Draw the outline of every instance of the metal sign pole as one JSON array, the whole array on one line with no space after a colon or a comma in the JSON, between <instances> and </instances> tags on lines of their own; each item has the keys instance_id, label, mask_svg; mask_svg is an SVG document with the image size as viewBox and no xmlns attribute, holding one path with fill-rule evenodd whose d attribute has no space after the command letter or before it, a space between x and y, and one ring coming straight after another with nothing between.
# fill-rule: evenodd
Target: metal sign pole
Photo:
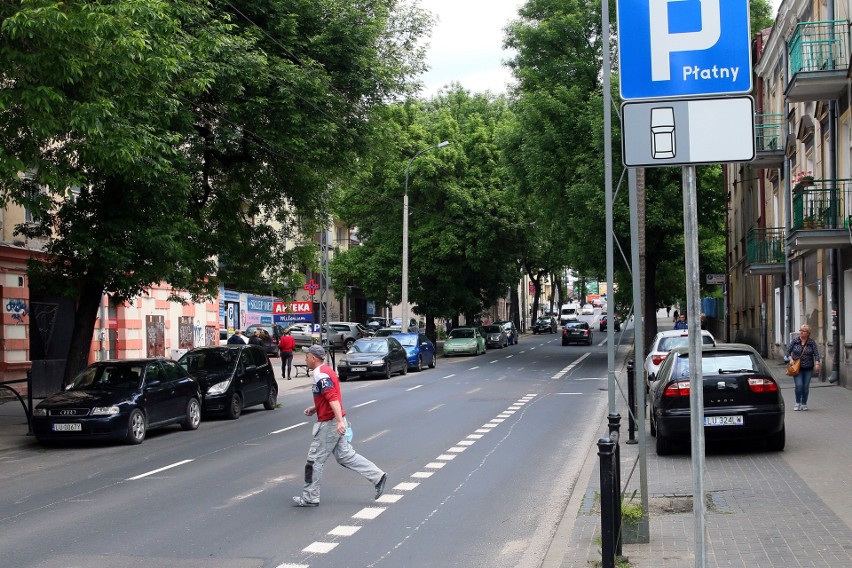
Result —
<instances>
[{"instance_id":1,"label":"metal sign pole","mask_svg":"<svg viewBox=\"0 0 852 568\"><path fill-rule=\"evenodd\" d=\"M612 288L613 276L613 256L612 231L613 225L612 214L613 192L612 170L611 93L611 75L609 22L609 0L602 0L602 25L603 59L602 72L603 80L604 144L605 191L606 213L606 248L608 317L612 322L615 308L614 292ZM608 404L609 414L616 414L616 385L614 369L614 325L609 323L607 327L608 379Z\"/></svg>"},{"instance_id":2,"label":"metal sign pole","mask_svg":"<svg viewBox=\"0 0 852 568\"><path fill-rule=\"evenodd\" d=\"M706 567L706 528L705 524L706 508L704 497L704 460L705 454L703 384L701 355L702 351L702 341L700 323L700 293L697 206L696 166L683 166L683 204L685 251L685 271L686 283L689 355L691 448L693 480L693 500L695 555L695 568L702 568Z\"/></svg>"},{"instance_id":3,"label":"metal sign pole","mask_svg":"<svg viewBox=\"0 0 852 568\"><path fill-rule=\"evenodd\" d=\"M637 425L639 449L640 498L643 514L639 527L639 542L648 543L650 538L648 510L649 506L647 472L647 440L645 426L645 389L646 385L644 371L644 312L640 282L639 228L638 211L637 173L635 168L628 168L628 181L630 212L631 255L634 314L634 359L637 379L634 384L636 405L636 414L635 418Z\"/></svg>"}]
</instances>

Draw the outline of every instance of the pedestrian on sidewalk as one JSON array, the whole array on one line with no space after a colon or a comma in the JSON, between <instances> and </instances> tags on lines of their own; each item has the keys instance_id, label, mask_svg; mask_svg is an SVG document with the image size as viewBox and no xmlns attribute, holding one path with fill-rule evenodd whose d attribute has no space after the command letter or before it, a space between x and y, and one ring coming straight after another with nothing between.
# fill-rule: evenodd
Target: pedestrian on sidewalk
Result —
<instances>
[{"instance_id":1,"label":"pedestrian on sidewalk","mask_svg":"<svg viewBox=\"0 0 852 568\"><path fill-rule=\"evenodd\" d=\"M321 345L311 345L306 354L306 366L312 373L312 390L315 404L305 409L304 414L308 416L317 415L317 422L313 427L313 438L309 449L305 471L305 480L302 495L292 497L295 505L301 507L319 506L320 501L320 487L324 464L332 453L339 464L362 475L374 485L374 498L378 499L383 493L387 478L387 474L354 450L345 437L348 426L342 402L339 380L333 369L324 363L326 353Z\"/></svg>"},{"instance_id":2,"label":"pedestrian on sidewalk","mask_svg":"<svg viewBox=\"0 0 852 568\"><path fill-rule=\"evenodd\" d=\"M675 308L673 312L673 323L677 324L679 316L679 312L677 308Z\"/></svg>"},{"instance_id":3,"label":"pedestrian on sidewalk","mask_svg":"<svg viewBox=\"0 0 852 568\"><path fill-rule=\"evenodd\" d=\"M295 340L292 336L288 327L284 332L279 342L280 355L282 367L282 377L291 380L292 376L292 371L293 351L295 347Z\"/></svg>"},{"instance_id":4,"label":"pedestrian on sidewalk","mask_svg":"<svg viewBox=\"0 0 852 568\"><path fill-rule=\"evenodd\" d=\"M688 330L688 325L686 319L686 315L681 313L678 317L673 329L676 330Z\"/></svg>"},{"instance_id":5,"label":"pedestrian on sidewalk","mask_svg":"<svg viewBox=\"0 0 852 568\"><path fill-rule=\"evenodd\" d=\"M263 342L261 338L260 331L259 329L255 329L252 335L248 340L248 344L262 346Z\"/></svg>"},{"instance_id":6,"label":"pedestrian on sidewalk","mask_svg":"<svg viewBox=\"0 0 852 568\"><path fill-rule=\"evenodd\" d=\"M814 371L819 375L820 367L820 357L817 345L810 335L811 327L804 323L800 328L798 337L793 339L786 351L785 362L788 362L790 358L801 361L798 375L794 376L795 392L795 402L794 411L808 411L807 406L810 382Z\"/></svg>"}]
</instances>

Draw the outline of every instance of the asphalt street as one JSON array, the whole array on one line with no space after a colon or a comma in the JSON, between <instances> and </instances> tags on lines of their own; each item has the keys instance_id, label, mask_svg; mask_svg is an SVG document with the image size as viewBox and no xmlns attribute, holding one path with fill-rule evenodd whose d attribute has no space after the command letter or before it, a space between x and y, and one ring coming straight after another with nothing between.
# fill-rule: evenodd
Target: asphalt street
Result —
<instances>
[{"instance_id":1,"label":"asphalt street","mask_svg":"<svg viewBox=\"0 0 852 568\"><path fill-rule=\"evenodd\" d=\"M5 564L18 567L56 568L70 566L188 566L305 568L311 566L441 566L537 567L554 551L553 539L597 431L606 398L606 351L599 333L593 347L561 346L558 335L523 336L519 345L474 357L440 358L437 368L384 380L351 381L343 384L344 401L355 432L354 447L390 474L385 496L374 502L370 483L330 460L326 465L321 506L308 509L292 507L290 497L299 493L312 422L301 411L312 402L306 376L280 381L279 409L247 409L239 420L209 419L195 432L182 432L178 427L155 430L140 447L97 444L43 449L19 428L9 435L11 405L0 405L0 468L5 483L0 503L0 542Z\"/></svg>"}]
</instances>

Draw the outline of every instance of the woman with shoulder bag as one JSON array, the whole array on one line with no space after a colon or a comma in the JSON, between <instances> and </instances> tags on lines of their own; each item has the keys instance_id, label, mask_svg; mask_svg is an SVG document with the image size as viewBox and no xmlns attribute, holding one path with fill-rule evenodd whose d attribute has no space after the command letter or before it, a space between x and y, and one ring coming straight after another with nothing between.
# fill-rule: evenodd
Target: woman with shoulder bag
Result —
<instances>
[{"instance_id":1,"label":"woman with shoulder bag","mask_svg":"<svg viewBox=\"0 0 852 568\"><path fill-rule=\"evenodd\" d=\"M800 364L798 373L794 377L796 402L793 411L808 411L807 405L810 383L814 370L819 374L820 366L820 355L816 344L810 336L810 326L805 324L800 327L799 337L792 340L786 352L787 357Z\"/></svg>"}]
</instances>

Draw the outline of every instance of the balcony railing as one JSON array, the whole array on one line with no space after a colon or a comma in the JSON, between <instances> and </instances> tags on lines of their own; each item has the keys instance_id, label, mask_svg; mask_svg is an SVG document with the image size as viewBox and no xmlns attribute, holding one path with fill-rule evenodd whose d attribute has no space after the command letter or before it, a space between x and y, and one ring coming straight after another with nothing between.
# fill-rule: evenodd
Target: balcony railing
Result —
<instances>
[{"instance_id":1,"label":"balcony railing","mask_svg":"<svg viewBox=\"0 0 852 568\"><path fill-rule=\"evenodd\" d=\"M797 184L793 189L793 230L812 229L827 229L848 228L852 219L852 180L844 179L842 180L818 180L804 184Z\"/></svg>"},{"instance_id":2,"label":"balcony railing","mask_svg":"<svg viewBox=\"0 0 852 568\"><path fill-rule=\"evenodd\" d=\"M749 265L758 264L779 264L784 263L785 259L784 243L785 231L783 227L778 227L774 228L752 228L747 235L747 260Z\"/></svg>"},{"instance_id":3,"label":"balcony railing","mask_svg":"<svg viewBox=\"0 0 852 568\"><path fill-rule=\"evenodd\" d=\"M755 114L755 147L756 151L772 151L779 150L783 148L781 139L784 114Z\"/></svg>"},{"instance_id":4,"label":"balcony railing","mask_svg":"<svg viewBox=\"0 0 852 568\"><path fill-rule=\"evenodd\" d=\"M848 23L844 20L831 20L827 21L803 22L798 23L789 44L790 70L792 75L802 72L843 70L849 67L848 48Z\"/></svg>"}]
</instances>

